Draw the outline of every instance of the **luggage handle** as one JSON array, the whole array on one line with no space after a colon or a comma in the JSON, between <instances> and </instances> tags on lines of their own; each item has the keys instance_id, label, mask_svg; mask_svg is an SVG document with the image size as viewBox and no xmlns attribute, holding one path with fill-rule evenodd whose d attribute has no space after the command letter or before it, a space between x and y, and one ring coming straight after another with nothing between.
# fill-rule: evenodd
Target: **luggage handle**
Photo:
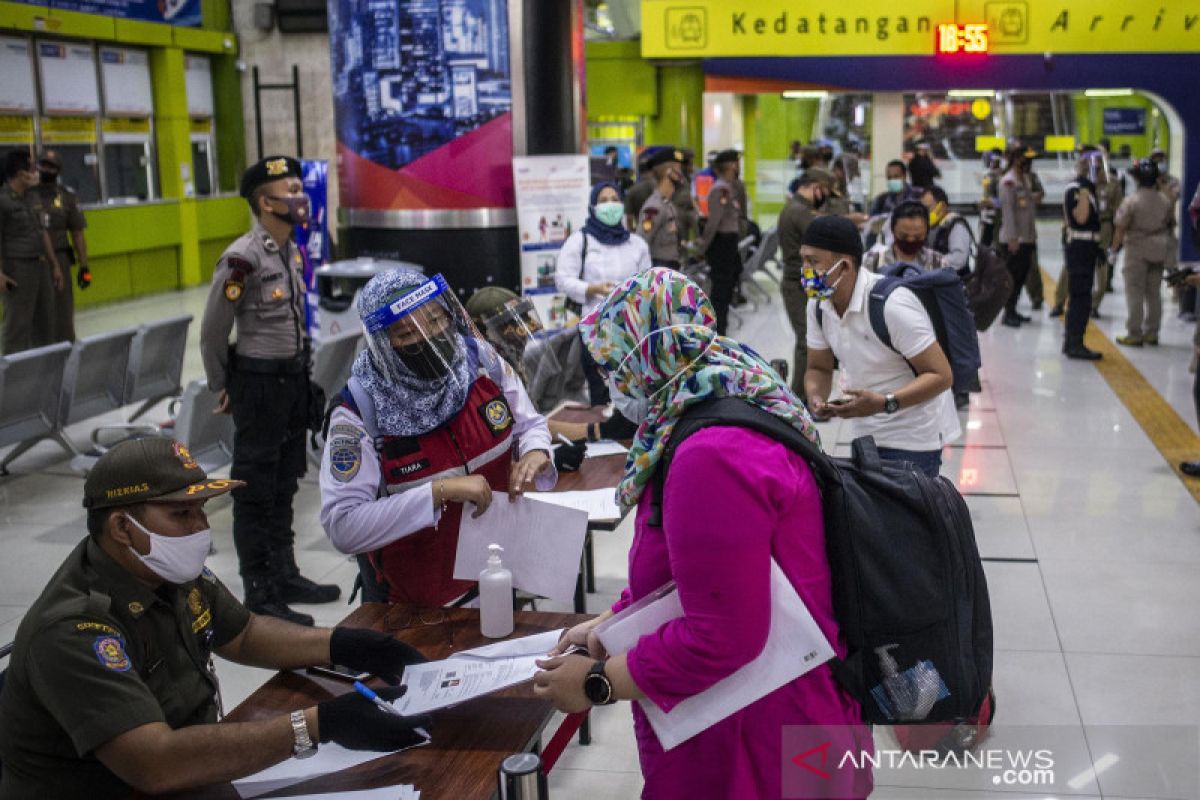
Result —
<instances>
[{"instance_id":1,"label":"luggage handle","mask_svg":"<svg viewBox=\"0 0 1200 800\"><path fill-rule=\"evenodd\" d=\"M852 452L852 460L857 467L866 472L882 472L882 464L874 438L870 435L855 438L851 444Z\"/></svg>"}]
</instances>

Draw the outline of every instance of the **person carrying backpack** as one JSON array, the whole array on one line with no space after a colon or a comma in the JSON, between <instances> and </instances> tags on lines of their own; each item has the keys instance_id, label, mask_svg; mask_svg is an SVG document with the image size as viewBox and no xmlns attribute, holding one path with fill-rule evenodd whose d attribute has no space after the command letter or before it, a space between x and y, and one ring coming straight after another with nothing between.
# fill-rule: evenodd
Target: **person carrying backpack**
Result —
<instances>
[{"instance_id":1,"label":"person carrying backpack","mask_svg":"<svg viewBox=\"0 0 1200 800\"><path fill-rule=\"evenodd\" d=\"M731 800L783 797L781 766L798 753L784 750L784 725L822 725L833 734L831 753L872 747L856 739L863 708L836 680L830 663L818 666L670 749L664 749L641 706L649 702L667 712L742 668L761 653L770 627L772 559L798 593L840 659L847 655L833 612L833 587L818 486L804 456L769 435L731 423L693 432L672 452L670 472L658 483L679 420L708 402L737 397L815 448L818 436L809 414L776 372L752 350L714 332L715 311L701 290L677 272L656 268L624 281L580 326L583 340L619 392L649 403L649 412L632 444L617 497L625 507L636 507L635 538L629 555L629 586L611 611L569 630L535 678L535 692L570 713L615 700L641 700L633 708L637 744L645 782L643 799L698 797ZM645 636L627 653L608 658L592 632L595 625L670 582L675 581L684 614ZM871 792L870 770L838 770L824 786L832 797L863 798ZM589 655L563 655L573 644L589 648Z\"/></svg>"},{"instance_id":2,"label":"person carrying backpack","mask_svg":"<svg viewBox=\"0 0 1200 800\"><path fill-rule=\"evenodd\" d=\"M914 291L900 285L878 300L871 296L895 279L861 269L862 245L856 226L842 217L820 217L808 226L801 252L804 263L802 282L810 298L808 329L809 360L804 384L808 408L820 415L852 419L852 436L874 435L881 459L909 462L933 478L940 471L942 448L962 435L951 390L956 378L945 351L939 343L934 320ZM841 367L842 396L830 402L836 358ZM954 285L959 281L948 271L935 270L930 276L944 271Z\"/></svg>"}]
</instances>

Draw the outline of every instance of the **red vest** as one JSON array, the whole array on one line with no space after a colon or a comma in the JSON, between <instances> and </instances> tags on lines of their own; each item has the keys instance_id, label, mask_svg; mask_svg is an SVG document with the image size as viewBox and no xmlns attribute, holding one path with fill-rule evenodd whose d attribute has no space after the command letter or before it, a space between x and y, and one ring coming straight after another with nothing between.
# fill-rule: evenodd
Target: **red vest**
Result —
<instances>
[{"instance_id":1,"label":"red vest","mask_svg":"<svg viewBox=\"0 0 1200 800\"><path fill-rule=\"evenodd\" d=\"M512 462L512 413L499 386L488 377L477 377L461 410L451 420L428 433L417 437L376 436L383 487L380 493L396 494L438 479L475 474L484 476L494 491L506 492L509 485L509 472ZM469 590L475 581L452 579L463 505L449 502L435 526L412 533L370 554L370 560L376 571L376 579L388 587L388 602L402 602L431 607L442 606Z\"/></svg>"}]
</instances>

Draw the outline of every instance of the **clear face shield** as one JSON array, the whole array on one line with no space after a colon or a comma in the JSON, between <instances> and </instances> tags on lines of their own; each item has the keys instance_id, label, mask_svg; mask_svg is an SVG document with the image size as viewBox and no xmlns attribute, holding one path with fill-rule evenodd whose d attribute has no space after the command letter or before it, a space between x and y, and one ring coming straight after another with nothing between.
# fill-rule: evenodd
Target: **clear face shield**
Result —
<instances>
[{"instance_id":1,"label":"clear face shield","mask_svg":"<svg viewBox=\"0 0 1200 800\"><path fill-rule=\"evenodd\" d=\"M533 302L527 298L519 297L509 301L497 311L481 319L484 335L505 360L516 367L528 384L537 384L539 380L560 373L560 365L548 343L548 335Z\"/></svg>"},{"instance_id":2,"label":"clear face shield","mask_svg":"<svg viewBox=\"0 0 1200 800\"><path fill-rule=\"evenodd\" d=\"M380 373L390 382L418 388L440 388L450 381L473 383L478 367L489 367L479 361L486 355L470 340L483 340L444 278L438 274L418 285L401 287L380 306L365 316L363 321L370 358Z\"/></svg>"},{"instance_id":3,"label":"clear face shield","mask_svg":"<svg viewBox=\"0 0 1200 800\"><path fill-rule=\"evenodd\" d=\"M1106 184L1108 175L1108 167L1104 153L1099 150L1082 153L1078 165L1079 176L1086 178L1097 186Z\"/></svg>"}]
</instances>

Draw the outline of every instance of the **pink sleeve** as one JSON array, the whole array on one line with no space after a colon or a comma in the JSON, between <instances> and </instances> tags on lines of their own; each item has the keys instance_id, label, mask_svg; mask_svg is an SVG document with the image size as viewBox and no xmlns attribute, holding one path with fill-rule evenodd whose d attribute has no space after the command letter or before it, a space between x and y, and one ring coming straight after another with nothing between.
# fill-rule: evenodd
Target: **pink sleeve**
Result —
<instances>
[{"instance_id":1,"label":"pink sleeve","mask_svg":"<svg viewBox=\"0 0 1200 800\"><path fill-rule=\"evenodd\" d=\"M741 429L711 428L694 434L677 450L664 492L664 528L672 575L679 589L684 615L641 639L627 657L632 679L650 700L667 712L683 700L712 686L755 658L765 645L769 626L771 537L778 523L778 508L787 507L797 484L788 473L787 449L762 435Z\"/></svg>"},{"instance_id":2,"label":"pink sleeve","mask_svg":"<svg viewBox=\"0 0 1200 800\"><path fill-rule=\"evenodd\" d=\"M617 601L610 607L613 614L617 614L632 604L631 591L627 586L622 592Z\"/></svg>"}]
</instances>

